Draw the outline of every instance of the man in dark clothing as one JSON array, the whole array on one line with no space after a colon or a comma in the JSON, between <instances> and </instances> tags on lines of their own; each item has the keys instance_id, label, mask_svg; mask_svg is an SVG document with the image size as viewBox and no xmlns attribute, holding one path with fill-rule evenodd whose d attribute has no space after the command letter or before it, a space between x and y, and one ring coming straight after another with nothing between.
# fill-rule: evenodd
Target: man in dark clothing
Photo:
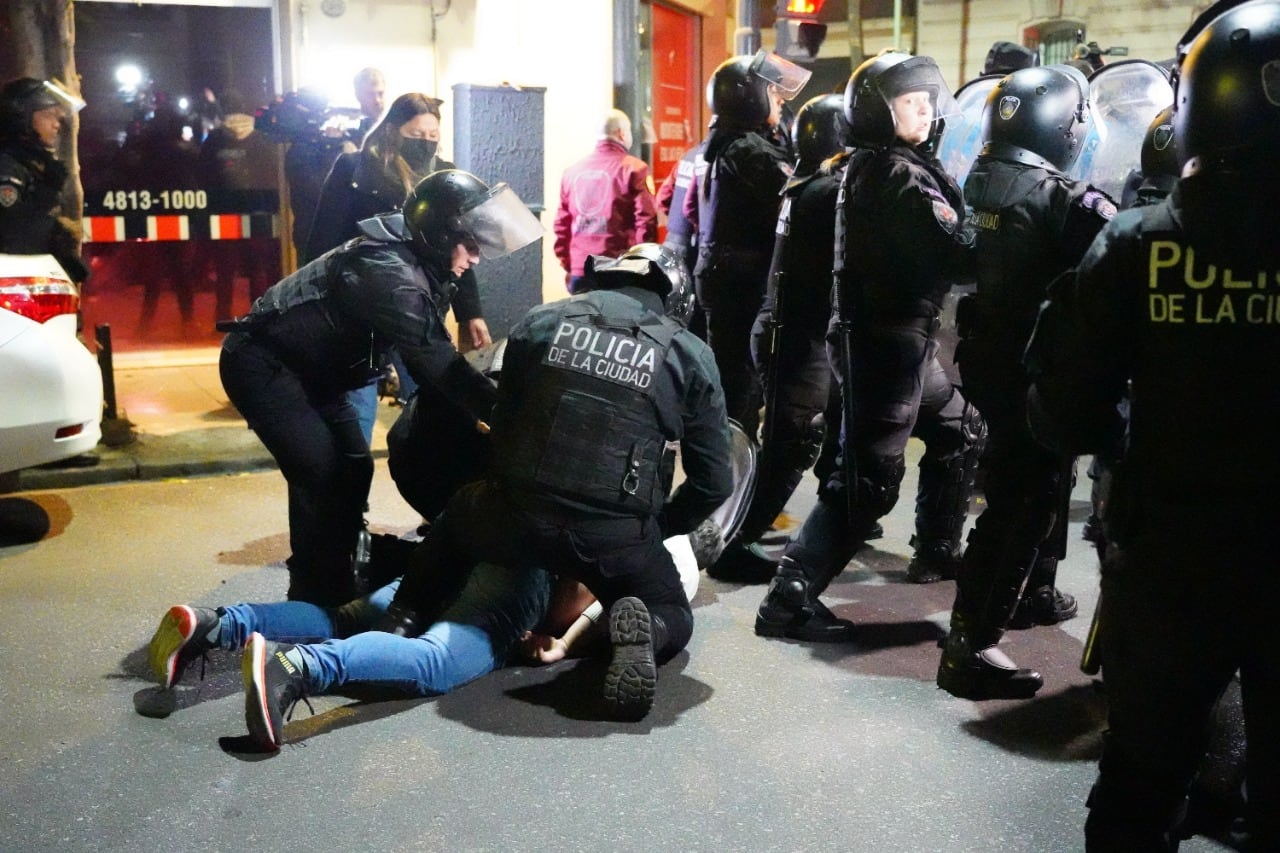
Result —
<instances>
[{"instance_id":1,"label":"man in dark clothing","mask_svg":"<svg viewBox=\"0 0 1280 853\"><path fill-rule=\"evenodd\" d=\"M988 97L983 116L983 138L988 141L966 180L965 197L977 228L977 290L964 307L957 358L966 393L986 418L991 434L984 458L986 506L974 526L959 574L951 628L938 671L938 684L953 695L973 699L1027 697L1043 684L1038 672L1018 669L996 645L1012 618L1027 626L1056 624L1077 614L1075 599L1055 589L1057 563L1066 553L1066 517L1073 478L1074 457L1048 451L1033 440L1026 425L1025 398L1028 379L1021 359L1049 282L1079 262L1090 242L1115 212L1115 205L1099 190L1063 175L1081 151L1088 129L1088 81L1071 66L1055 65L1023 69L1003 78Z\"/></svg>"},{"instance_id":2,"label":"man in dark clothing","mask_svg":"<svg viewBox=\"0 0 1280 853\"><path fill-rule=\"evenodd\" d=\"M1270 199L1280 178L1275 153L1280 143L1280 77L1266 71L1280 66L1280 3L1256 0L1201 15L1180 46L1172 128L1183 176L1165 203L1120 213L1090 247L1073 282L1055 292L1037 327L1034 347L1044 355L1028 403L1036 436L1065 453L1103 452L1114 446L1125 427L1116 409L1131 382L1131 412L1104 520L1108 540L1102 575L1101 653L1108 703L1108 726L1085 829L1087 850L1173 851L1178 848L1178 827L1187 793L1207 744L1214 704L1239 670L1247 738L1247 850L1280 850L1280 675L1273 609L1280 592L1274 545L1276 519L1280 516L1280 449L1269 433L1280 416L1280 387L1271 376L1280 354L1274 286L1280 279L1280 215Z\"/></svg>"},{"instance_id":3,"label":"man in dark clothing","mask_svg":"<svg viewBox=\"0 0 1280 853\"><path fill-rule=\"evenodd\" d=\"M847 160L838 198L835 231L836 304L834 337L841 345L839 373L847 416L842 428L841 465L819 489L819 500L785 552L755 621L757 635L829 642L851 640L854 625L836 617L817 597L855 554L878 519L894 508L905 469L905 448L924 406L936 411L937 436L921 436L941 460L962 459L980 437L964 430L968 409L938 364L936 335L943 298L957 278L969 272L972 234L966 226L960 189L930 153L940 127L939 118L952 110L953 100L933 59L891 52L865 61L851 76L845 93L845 115L856 151Z\"/></svg>"},{"instance_id":4,"label":"man in dark clothing","mask_svg":"<svg viewBox=\"0 0 1280 853\"><path fill-rule=\"evenodd\" d=\"M59 131L70 115L84 106L83 102L52 82L29 78L19 78L6 83L0 91L0 253L21 254L52 254L74 282L82 283L89 273L81 258L78 237L66 219L62 217L60 197L70 173L55 155Z\"/></svg>"},{"instance_id":5,"label":"man in dark clothing","mask_svg":"<svg viewBox=\"0 0 1280 853\"><path fill-rule=\"evenodd\" d=\"M782 100L796 96L810 74L780 57L762 51L754 56L731 57L716 69L708 86L708 101L713 114L702 157L706 164L692 199L686 196L686 208L697 206L698 258L695 268L697 297L706 317L708 343L713 349L723 385L729 417L737 421L752 440L757 440L761 399L759 378L750 355L751 330L764 296L781 189L792 172L792 153L772 139L767 131L780 120Z\"/></svg>"},{"instance_id":6,"label":"man in dark clothing","mask_svg":"<svg viewBox=\"0 0 1280 853\"><path fill-rule=\"evenodd\" d=\"M439 171L420 182L406 201L403 213L386 214L361 222L361 236L325 254L267 290L248 315L227 325L220 365L221 379L230 399L278 461L290 488L290 597L322 605L343 603L357 593L351 556L373 472L373 460L347 393L381 371L387 348L397 346L411 374L421 384L433 385L477 422L487 421L496 398L495 388L454 349L443 321L454 279L483 255L496 258L537 238L542 229L503 183L491 188L466 171Z\"/></svg>"},{"instance_id":7,"label":"man in dark clothing","mask_svg":"<svg viewBox=\"0 0 1280 853\"><path fill-rule=\"evenodd\" d=\"M587 292L531 310L509 335L492 423L492 461L487 477L460 490L430 528L405 575L391 611L412 635L431 620L431 609L454 597L448 587L466 576L443 568L489 562L516 567L551 566L586 585L608 612L613 658L605 677L604 700L610 717L637 720L649 712L656 687L656 666L683 650L692 633L692 612L663 538L691 531L731 494L730 435L714 360L706 344L664 314L664 300L672 289L670 273L683 274L676 262L664 267L636 247L617 261L593 256L584 268ZM667 442L678 442L686 480L668 500L674 466Z\"/></svg>"}]
</instances>

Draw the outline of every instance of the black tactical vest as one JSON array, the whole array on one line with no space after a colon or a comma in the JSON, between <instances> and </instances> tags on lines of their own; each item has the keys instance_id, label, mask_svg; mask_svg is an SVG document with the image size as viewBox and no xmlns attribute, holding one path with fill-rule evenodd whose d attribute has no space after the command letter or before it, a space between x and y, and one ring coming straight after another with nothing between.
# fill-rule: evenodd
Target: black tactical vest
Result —
<instances>
[{"instance_id":1,"label":"black tactical vest","mask_svg":"<svg viewBox=\"0 0 1280 853\"><path fill-rule=\"evenodd\" d=\"M526 491L603 510L638 515L654 514L663 506L671 484L673 462L666 453L666 440L659 426L656 392L658 383L668 380L662 375L667 353L680 328L675 322L648 311L627 297L597 290L566 300L544 326L536 328L532 356L538 363L522 373L524 387L514 390L514 409L506 397L500 406L501 420L494 430L495 473L502 482Z\"/></svg>"}]
</instances>

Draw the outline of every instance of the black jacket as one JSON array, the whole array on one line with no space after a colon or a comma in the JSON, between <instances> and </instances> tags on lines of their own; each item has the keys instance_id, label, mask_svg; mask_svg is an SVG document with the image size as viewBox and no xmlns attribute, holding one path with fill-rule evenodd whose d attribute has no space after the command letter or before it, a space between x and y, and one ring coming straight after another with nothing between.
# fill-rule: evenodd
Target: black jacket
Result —
<instances>
[{"instance_id":1,"label":"black jacket","mask_svg":"<svg viewBox=\"0 0 1280 853\"><path fill-rule=\"evenodd\" d=\"M74 233L60 217L61 212L60 195L69 173L67 169L53 154L37 144L23 141L0 142L0 253L19 254L52 254L73 281L83 282L89 273L81 258L79 243Z\"/></svg>"}]
</instances>

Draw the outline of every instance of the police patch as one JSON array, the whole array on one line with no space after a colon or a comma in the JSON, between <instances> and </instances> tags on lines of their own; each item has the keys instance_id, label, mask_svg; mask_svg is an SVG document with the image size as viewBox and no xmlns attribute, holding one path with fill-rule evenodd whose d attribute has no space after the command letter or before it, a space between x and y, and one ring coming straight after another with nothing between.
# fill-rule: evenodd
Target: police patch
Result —
<instances>
[{"instance_id":1,"label":"police patch","mask_svg":"<svg viewBox=\"0 0 1280 853\"><path fill-rule=\"evenodd\" d=\"M0 207L8 208L15 204L19 199L18 189L11 185L0 185Z\"/></svg>"},{"instance_id":2,"label":"police patch","mask_svg":"<svg viewBox=\"0 0 1280 853\"><path fill-rule=\"evenodd\" d=\"M567 370L645 392L651 388L658 366L659 350L651 344L611 330L565 318L560 322L541 364Z\"/></svg>"},{"instance_id":3,"label":"police patch","mask_svg":"<svg viewBox=\"0 0 1280 853\"><path fill-rule=\"evenodd\" d=\"M1015 96L1008 95L1002 97L998 104L998 114L1001 119L1006 121L1012 118L1020 106L1021 102L1019 98Z\"/></svg>"},{"instance_id":4,"label":"police patch","mask_svg":"<svg viewBox=\"0 0 1280 853\"><path fill-rule=\"evenodd\" d=\"M958 225L959 219L955 210L948 204L942 201L934 200L931 203L934 216L941 227L949 234L954 233Z\"/></svg>"}]
</instances>

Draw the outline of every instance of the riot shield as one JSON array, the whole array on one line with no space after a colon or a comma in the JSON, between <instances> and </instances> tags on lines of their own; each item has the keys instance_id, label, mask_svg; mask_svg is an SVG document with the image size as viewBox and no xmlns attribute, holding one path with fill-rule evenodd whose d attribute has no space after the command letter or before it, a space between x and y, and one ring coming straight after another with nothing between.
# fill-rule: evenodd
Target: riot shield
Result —
<instances>
[{"instance_id":1,"label":"riot shield","mask_svg":"<svg viewBox=\"0 0 1280 853\"><path fill-rule=\"evenodd\" d=\"M1146 60L1135 59L1108 64L1090 76L1090 106L1093 119L1081 153L1069 172L1070 177L1089 182L1118 202L1124 201L1126 187L1139 172L1142 145L1147 129L1157 114L1173 102L1173 92L1167 69Z\"/></svg>"},{"instance_id":2,"label":"riot shield","mask_svg":"<svg viewBox=\"0 0 1280 853\"><path fill-rule=\"evenodd\" d=\"M988 75L976 78L963 85L954 95L959 107L959 114L947 117L947 125L939 144L937 155L945 170L962 186L973 163L986 141L981 138L982 114L988 96L998 81L1002 79L1002 75Z\"/></svg>"}]
</instances>

